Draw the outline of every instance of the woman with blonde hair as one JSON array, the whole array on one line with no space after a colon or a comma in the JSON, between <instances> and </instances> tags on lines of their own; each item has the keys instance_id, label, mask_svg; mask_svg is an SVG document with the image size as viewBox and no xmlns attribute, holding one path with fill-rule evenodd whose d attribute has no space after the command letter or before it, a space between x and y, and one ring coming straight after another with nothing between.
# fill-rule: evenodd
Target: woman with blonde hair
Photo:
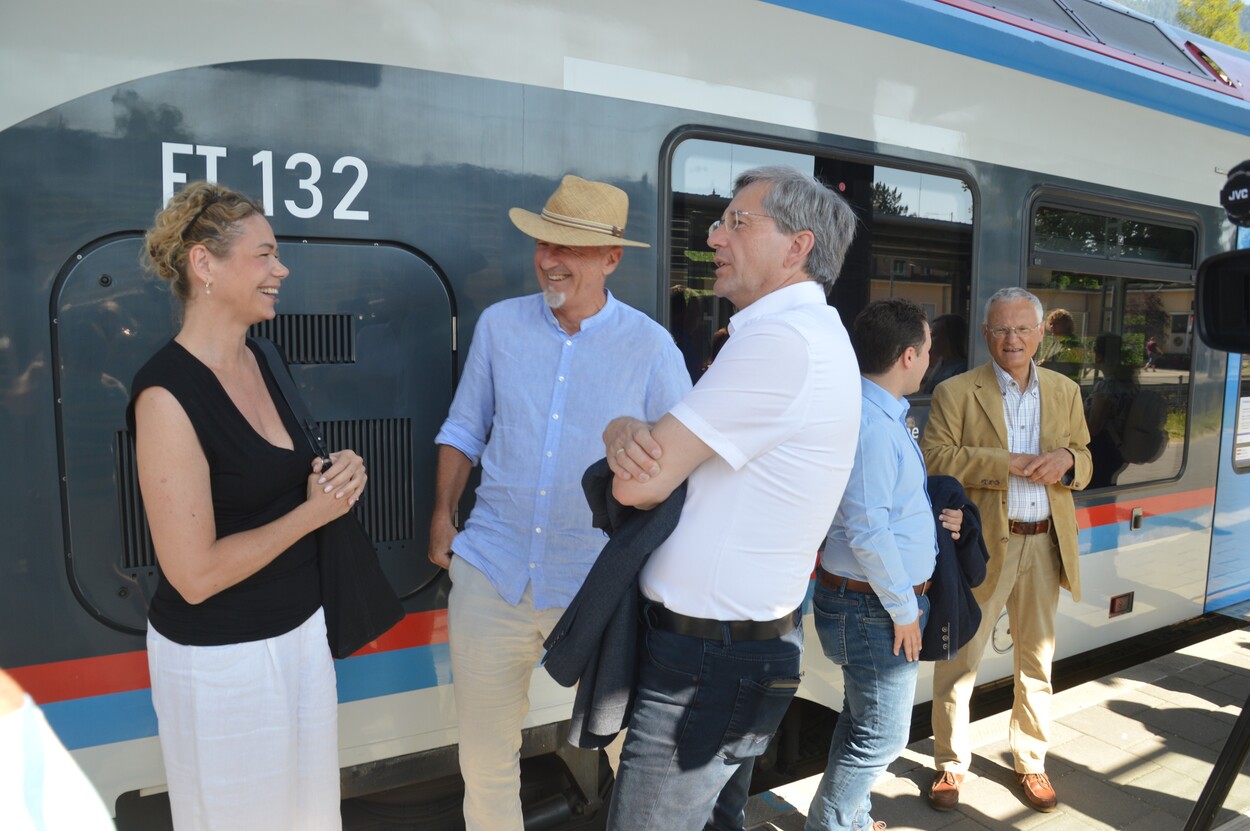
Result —
<instances>
[{"instance_id":1,"label":"woman with blonde hair","mask_svg":"<svg viewBox=\"0 0 1250 831\"><path fill-rule=\"evenodd\" d=\"M274 317L281 286L289 272L279 259L277 241L258 204L220 185L197 181L172 198L146 236L146 259L159 278L170 281L184 312L180 330L136 375L127 419L136 438L139 482L162 578L150 604L147 643L153 695L175 829L311 830L340 829L336 683L322 612L314 530L345 514L360 497L367 479L361 457L347 449L331 455L332 465L324 471L281 394L267 364L246 336L250 325Z\"/></svg>"}]
</instances>

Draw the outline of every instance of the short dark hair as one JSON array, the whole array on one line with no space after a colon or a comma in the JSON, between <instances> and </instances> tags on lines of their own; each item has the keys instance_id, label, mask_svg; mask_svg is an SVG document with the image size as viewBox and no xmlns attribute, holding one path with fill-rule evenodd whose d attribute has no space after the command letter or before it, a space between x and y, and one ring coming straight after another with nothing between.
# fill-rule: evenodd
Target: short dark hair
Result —
<instances>
[{"instance_id":1,"label":"short dark hair","mask_svg":"<svg viewBox=\"0 0 1250 831\"><path fill-rule=\"evenodd\" d=\"M890 298L869 303L855 318L850 337L862 374L879 375L889 370L909 346L920 350L924 343L927 318L922 308L912 301L901 298Z\"/></svg>"}]
</instances>

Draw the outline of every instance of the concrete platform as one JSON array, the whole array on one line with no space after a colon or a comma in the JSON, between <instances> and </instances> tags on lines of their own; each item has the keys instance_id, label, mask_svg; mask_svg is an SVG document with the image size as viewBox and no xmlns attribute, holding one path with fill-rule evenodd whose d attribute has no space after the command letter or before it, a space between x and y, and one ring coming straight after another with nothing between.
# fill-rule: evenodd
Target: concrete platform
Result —
<instances>
[{"instance_id":1,"label":"concrete platform","mask_svg":"<svg viewBox=\"0 0 1250 831\"><path fill-rule=\"evenodd\" d=\"M1008 829L1174 831L1182 830L1250 690L1250 631L1238 629L1149 662L1057 694L1053 701L1054 736L1047 767L1060 801L1055 813L1035 813L1024 800L1015 781L1007 740L1007 712L973 723L975 758L956 812L934 812L923 797L932 778L932 739L912 743L873 788L873 819L885 821L890 829L942 829L946 831L972 831ZM762 831L801 831L818 776L754 797L748 807L747 828ZM1242 770L1212 828L1222 831L1250 830L1250 774Z\"/></svg>"}]
</instances>

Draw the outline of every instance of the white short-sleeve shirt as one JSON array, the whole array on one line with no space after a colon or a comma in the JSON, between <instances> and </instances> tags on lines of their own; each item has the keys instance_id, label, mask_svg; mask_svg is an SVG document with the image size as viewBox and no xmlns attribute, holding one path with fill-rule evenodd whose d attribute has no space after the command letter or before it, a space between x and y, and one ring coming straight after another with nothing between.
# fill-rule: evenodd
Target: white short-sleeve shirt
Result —
<instances>
[{"instance_id":1,"label":"white short-sleeve shirt","mask_svg":"<svg viewBox=\"0 0 1250 831\"><path fill-rule=\"evenodd\" d=\"M837 508L854 462L860 416L858 367L844 326L818 284L807 281L772 292L731 317L729 340L696 386L670 413L716 452L691 474L681 518L672 535L654 552L639 577L643 595L680 614L722 620L773 620L795 610L804 599L819 547Z\"/></svg>"}]
</instances>

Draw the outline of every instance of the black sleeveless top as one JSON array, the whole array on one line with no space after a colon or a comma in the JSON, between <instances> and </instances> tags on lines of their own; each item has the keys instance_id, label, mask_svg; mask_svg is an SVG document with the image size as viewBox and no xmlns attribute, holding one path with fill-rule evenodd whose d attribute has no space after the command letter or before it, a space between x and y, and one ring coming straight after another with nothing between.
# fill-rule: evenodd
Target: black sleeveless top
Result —
<instances>
[{"instance_id":1,"label":"black sleeveless top","mask_svg":"<svg viewBox=\"0 0 1250 831\"><path fill-rule=\"evenodd\" d=\"M213 371L172 339L139 370L133 383L126 421L134 433L134 402L142 391L152 386L166 388L182 406L194 428L209 466L217 539L265 525L290 512L305 500L313 453L270 372L266 360L249 340L270 395L296 448L292 451L274 446L256 432L228 396ZM177 643L199 646L223 645L266 639L294 630L314 613L321 604L315 538L310 533L255 574L196 605L189 604L166 579L160 580L149 608L149 623L162 635Z\"/></svg>"}]
</instances>

